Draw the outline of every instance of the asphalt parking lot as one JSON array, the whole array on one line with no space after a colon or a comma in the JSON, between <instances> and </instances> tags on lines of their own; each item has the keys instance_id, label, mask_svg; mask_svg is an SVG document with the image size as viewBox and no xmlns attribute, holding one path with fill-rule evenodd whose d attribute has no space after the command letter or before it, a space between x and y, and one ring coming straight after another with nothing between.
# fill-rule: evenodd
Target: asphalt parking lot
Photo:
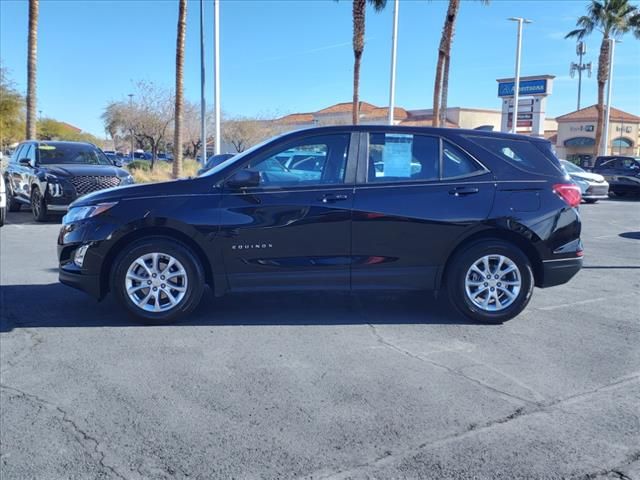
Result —
<instances>
[{"instance_id":1,"label":"asphalt parking lot","mask_svg":"<svg viewBox=\"0 0 640 480\"><path fill-rule=\"evenodd\" d=\"M110 298L101 303L57 283L55 247L58 223L33 224L29 213L9 214L7 225L0 230L1 290L0 363L0 479L157 479L172 478L487 479L640 479L640 202L611 200L581 207L584 223L585 267L570 284L536 292L528 309L512 322L497 326L472 324L426 294L348 296L329 294L231 296L215 300L209 296L190 319L172 327L136 326Z\"/></svg>"}]
</instances>

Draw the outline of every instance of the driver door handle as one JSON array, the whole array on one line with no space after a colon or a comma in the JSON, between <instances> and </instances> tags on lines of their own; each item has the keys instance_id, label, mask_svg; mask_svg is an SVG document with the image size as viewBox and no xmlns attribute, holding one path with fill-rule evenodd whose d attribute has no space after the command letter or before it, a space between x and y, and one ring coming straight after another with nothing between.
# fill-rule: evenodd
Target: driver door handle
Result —
<instances>
[{"instance_id":1,"label":"driver door handle","mask_svg":"<svg viewBox=\"0 0 640 480\"><path fill-rule=\"evenodd\" d=\"M324 194L321 199L322 203L333 203L339 201L343 201L348 199L348 195L342 194Z\"/></svg>"},{"instance_id":2,"label":"driver door handle","mask_svg":"<svg viewBox=\"0 0 640 480\"><path fill-rule=\"evenodd\" d=\"M475 187L457 187L449 191L449 194L455 196L463 196L468 195L475 194L479 192L479 189Z\"/></svg>"}]
</instances>

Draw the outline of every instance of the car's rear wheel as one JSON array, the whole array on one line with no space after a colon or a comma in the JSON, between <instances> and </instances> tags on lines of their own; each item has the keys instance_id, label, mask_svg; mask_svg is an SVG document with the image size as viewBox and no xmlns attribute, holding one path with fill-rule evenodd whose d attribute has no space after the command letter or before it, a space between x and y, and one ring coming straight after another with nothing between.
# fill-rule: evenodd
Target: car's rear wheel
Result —
<instances>
[{"instance_id":1,"label":"car's rear wheel","mask_svg":"<svg viewBox=\"0 0 640 480\"><path fill-rule=\"evenodd\" d=\"M31 204L32 212L34 219L38 222L45 222L48 217L47 205L45 200L43 196L38 187L33 187L31 195Z\"/></svg>"},{"instance_id":2,"label":"car's rear wheel","mask_svg":"<svg viewBox=\"0 0 640 480\"><path fill-rule=\"evenodd\" d=\"M598 199L585 199L585 203L590 204L594 204L598 202Z\"/></svg>"},{"instance_id":3,"label":"car's rear wheel","mask_svg":"<svg viewBox=\"0 0 640 480\"><path fill-rule=\"evenodd\" d=\"M198 259L188 247L181 243L165 237L151 237L136 242L120 255L116 261L111 280L111 289L128 311L146 323L159 324L170 323L191 312L200 302L204 287L204 276L203 269Z\"/></svg>"},{"instance_id":4,"label":"car's rear wheel","mask_svg":"<svg viewBox=\"0 0 640 480\"><path fill-rule=\"evenodd\" d=\"M532 295L534 284L534 279L531 265L526 255L513 244L497 239L495 240L483 240L469 245L454 257L446 273L446 284L450 301L464 315L476 321L487 323L502 323L515 317L526 307Z\"/></svg>"},{"instance_id":5,"label":"car's rear wheel","mask_svg":"<svg viewBox=\"0 0 640 480\"><path fill-rule=\"evenodd\" d=\"M6 216L6 207L1 207L0 210L0 226L3 226L5 222Z\"/></svg>"}]
</instances>

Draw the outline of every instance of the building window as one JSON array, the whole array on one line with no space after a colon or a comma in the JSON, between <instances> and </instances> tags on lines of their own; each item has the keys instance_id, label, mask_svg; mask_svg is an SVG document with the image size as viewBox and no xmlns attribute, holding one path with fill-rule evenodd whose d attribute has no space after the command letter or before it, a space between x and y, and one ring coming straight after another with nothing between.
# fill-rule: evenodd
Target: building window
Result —
<instances>
[{"instance_id":1,"label":"building window","mask_svg":"<svg viewBox=\"0 0 640 480\"><path fill-rule=\"evenodd\" d=\"M575 137L567 140L563 143L565 147L589 147L595 145L595 139L588 137Z\"/></svg>"},{"instance_id":2,"label":"building window","mask_svg":"<svg viewBox=\"0 0 640 480\"><path fill-rule=\"evenodd\" d=\"M629 148L633 147L633 141L627 138L623 137L618 137L612 141L612 147L621 148Z\"/></svg>"}]
</instances>

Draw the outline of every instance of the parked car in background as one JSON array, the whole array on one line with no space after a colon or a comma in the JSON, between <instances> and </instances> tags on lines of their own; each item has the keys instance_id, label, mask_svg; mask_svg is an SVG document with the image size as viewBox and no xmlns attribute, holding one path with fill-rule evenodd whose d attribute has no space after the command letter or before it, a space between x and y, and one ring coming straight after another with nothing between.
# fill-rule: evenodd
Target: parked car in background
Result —
<instances>
[{"instance_id":1,"label":"parked car in background","mask_svg":"<svg viewBox=\"0 0 640 480\"><path fill-rule=\"evenodd\" d=\"M37 221L45 221L50 213L66 212L70 203L84 195L104 189L134 183L132 176L125 170L115 166L100 149L89 143L44 141L28 141L20 144L12 157L7 169L4 173L7 189L8 211L18 211L24 205L30 206L34 217Z\"/></svg>"},{"instance_id":2,"label":"parked car in background","mask_svg":"<svg viewBox=\"0 0 640 480\"><path fill-rule=\"evenodd\" d=\"M197 175L201 175L206 172L217 166L227 160L233 157L236 154L227 153L222 154L213 155L208 158L206 163L203 167L198 170Z\"/></svg>"},{"instance_id":3,"label":"parked car in background","mask_svg":"<svg viewBox=\"0 0 640 480\"><path fill-rule=\"evenodd\" d=\"M7 207L6 198L6 191L4 177L1 173L0 175L0 226L4 226L6 215L6 205Z\"/></svg>"},{"instance_id":4,"label":"parked car in background","mask_svg":"<svg viewBox=\"0 0 640 480\"><path fill-rule=\"evenodd\" d=\"M559 160L562 166L574 182L581 188L582 198L586 203L596 203L599 199L608 199L609 184L602 175L588 172L573 163L566 160Z\"/></svg>"},{"instance_id":5,"label":"parked car in background","mask_svg":"<svg viewBox=\"0 0 640 480\"><path fill-rule=\"evenodd\" d=\"M610 183L610 191L620 196L631 195L640 195L640 158L636 157L620 156L601 156L596 159L595 166L592 172L600 174Z\"/></svg>"},{"instance_id":6,"label":"parked car in background","mask_svg":"<svg viewBox=\"0 0 640 480\"><path fill-rule=\"evenodd\" d=\"M190 312L198 305L208 283L217 297L228 292L312 290L445 290L452 305L473 320L492 323L507 321L520 313L530 300L534 286L549 287L568 282L582 266L581 220L577 208L581 200L580 189L568 180L548 141L532 137L472 130L411 127L351 125L309 129L288 133L256 146L194 178L154 184L139 185L93 193L72 203L58 237L59 280L101 299L110 291L129 312L150 323L168 323ZM278 158L290 150L313 152L320 174L310 177L305 170L284 170ZM378 161L382 161L384 176L377 175Z\"/></svg>"},{"instance_id":7,"label":"parked car in background","mask_svg":"<svg viewBox=\"0 0 640 480\"><path fill-rule=\"evenodd\" d=\"M115 152L105 152L107 151L103 152L107 158L111 161L113 165L120 167L123 165L122 159L115 154Z\"/></svg>"}]
</instances>

